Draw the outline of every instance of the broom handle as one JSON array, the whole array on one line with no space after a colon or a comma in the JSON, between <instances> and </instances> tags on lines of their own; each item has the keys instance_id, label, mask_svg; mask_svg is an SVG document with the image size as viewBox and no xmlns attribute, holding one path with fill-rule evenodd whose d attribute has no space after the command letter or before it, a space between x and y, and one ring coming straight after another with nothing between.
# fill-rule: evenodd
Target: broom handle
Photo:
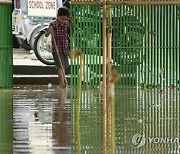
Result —
<instances>
[{"instance_id":1,"label":"broom handle","mask_svg":"<svg viewBox=\"0 0 180 154\"><path fill-rule=\"evenodd\" d=\"M67 78L66 78L64 69L61 61L59 53L56 42L54 34L54 32L53 30L51 34L52 36L53 42L55 46L55 49L57 53L59 62L62 68L63 74L65 80L65 84L68 85Z\"/></svg>"}]
</instances>

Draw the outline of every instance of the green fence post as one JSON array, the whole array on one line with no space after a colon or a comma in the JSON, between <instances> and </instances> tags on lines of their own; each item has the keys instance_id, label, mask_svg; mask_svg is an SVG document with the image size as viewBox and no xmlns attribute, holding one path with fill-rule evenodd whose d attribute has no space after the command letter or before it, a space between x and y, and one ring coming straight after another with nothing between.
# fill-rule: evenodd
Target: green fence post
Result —
<instances>
[{"instance_id":1,"label":"green fence post","mask_svg":"<svg viewBox=\"0 0 180 154\"><path fill-rule=\"evenodd\" d=\"M13 66L12 47L12 1L10 0L3 0L1 1L0 2L0 88L12 88L13 84Z\"/></svg>"}]
</instances>

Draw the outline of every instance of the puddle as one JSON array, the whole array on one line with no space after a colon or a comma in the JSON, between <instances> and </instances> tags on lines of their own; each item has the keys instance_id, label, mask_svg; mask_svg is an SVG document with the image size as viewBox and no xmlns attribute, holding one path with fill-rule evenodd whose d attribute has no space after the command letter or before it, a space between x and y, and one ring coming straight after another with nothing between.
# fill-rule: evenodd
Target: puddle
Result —
<instances>
[{"instance_id":1,"label":"puddle","mask_svg":"<svg viewBox=\"0 0 180 154\"><path fill-rule=\"evenodd\" d=\"M180 138L179 134L180 110L179 91L174 91L172 92L166 88L164 93L157 93L150 91L143 91L131 88L124 88L116 89L115 98L115 117L114 121L110 103L107 100L107 113L104 113L102 95L99 91L99 89L92 89L91 91L83 90L81 97L79 117L79 123L78 125L77 111L77 89L70 89L64 90L52 85L51 87L47 86L17 86L12 90L0 90L0 153L12 153L16 154L23 153L41 153L52 154L56 153L67 154L76 153L80 150L82 154L90 153L97 154L112 153L112 150L115 149L115 153L119 154L130 153L151 153L164 154L179 153L179 144ZM105 115L107 119L104 118Z\"/></svg>"}]
</instances>

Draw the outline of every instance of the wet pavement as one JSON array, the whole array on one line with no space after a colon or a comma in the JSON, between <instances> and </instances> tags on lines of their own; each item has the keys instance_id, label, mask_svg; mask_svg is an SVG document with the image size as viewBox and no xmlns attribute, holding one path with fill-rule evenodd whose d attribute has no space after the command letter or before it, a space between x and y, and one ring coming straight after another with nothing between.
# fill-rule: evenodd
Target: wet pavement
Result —
<instances>
[{"instance_id":1,"label":"wet pavement","mask_svg":"<svg viewBox=\"0 0 180 154\"><path fill-rule=\"evenodd\" d=\"M21 87L16 87L13 98L14 98L13 105L14 110L13 114L14 122L13 128L14 134L14 140L13 144L14 153L26 152L29 153L69 153L70 142L70 138L67 136L70 134L69 129L70 121L69 119L70 101L68 90L63 90L55 87L47 88L47 86L32 86L21 89Z\"/></svg>"},{"instance_id":2,"label":"wet pavement","mask_svg":"<svg viewBox=\"0 0 180 154\"><path fill-rule=\"evenodd\" d=\"M80 117L79 124L78 122L77 111L77 88L62 89L54 85L17 85L11 90L6 90L0 89L0 154L18 154L22 153L45 154L72 154L70 153L78 154L79 148L82 154L90 153L95 154L102 154L106 153L111 154L113 145L115 143L115 154L123 154L127 153L132 154L153 154L178 154L180 149L180 131L179 127L180 123L180 108L179 89L175 89L167 88L162 90L154 88L145 90L133 88L120 88L116 89L115 98L115 136L113 139L113 127L112 129L113 121L112 115L108 117L111 119L104 119L103 115L112 114L112 109L108 110L109 113L103 113L102 103L103 99L99 89L83 89L81 96L81 101L79 113Z\"/></svg>"}]
</instances>

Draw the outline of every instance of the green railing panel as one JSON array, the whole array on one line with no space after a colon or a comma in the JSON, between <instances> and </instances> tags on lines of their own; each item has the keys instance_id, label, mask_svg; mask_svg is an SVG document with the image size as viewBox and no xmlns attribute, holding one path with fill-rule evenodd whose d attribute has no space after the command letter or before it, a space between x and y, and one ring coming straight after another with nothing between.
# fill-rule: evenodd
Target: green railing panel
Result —
<instances>
[{"instance_id":1,"label":"green railing panel","mask_svg":"<svg viewBox=\"0 0 180 154\"><path fill-rule=\"evenodd\" d=\"M74 21L74 25L71 31L71 40L72 44L71 45L71 49L72 49L84 52L84 57L83 78L83 83L85 84L87 83L94 86L99 84L101 80L101 76L102 70L101 72L101 67L102 61L101 63L102 53L102 36L101 27L102 23L101 18L102 18L101 9L99 6L76 6L76 5L72 7L71 13L73 17ZM77 79L79 66L79 62L78 60L74 60L73 62L72 60L71 71L72 76L71 83L74 86L78 85L77 84Z\"/></svg>"},{"instance_id":2,"label":"green railing panel","mask_svg":"<svg viewBox=\"0 0 180 154\"><path fill-rule=\"evenodd\" d=\"M140 54L142 53L143 47L143 38L145 34L145 27L142 22L141 17L140 19L138 15L142 12L139 8L141 7L137 6L130 6L132 7L124 6L114 6L114 11L113 9L114 14L113 19L113 44L112 48L113 58L113 62L121 75L121 80L120 85L123 86L133 86L137 85L137 74L138 68L137 68L140 64Z\"/></svg>"},{"instance_id":3,"label":"green railing panel","mask_svg":"<svg viewBox=\"0 0 180 154\"><path fill-rule=\"evenodd\" d=\"M179 22L178 13L179 11L177 6L175 5L171 5L173 6L152 6L144 7L144 15L143 20L146 27L146 34L144 39L143 63L142 68L141 72L142 72L141 76L143 77L141 82L149 86L161 86L161 87L173 85L178 87L179 77L179 42Z\"/></svg>"},{"instance_id":4,"label":"green railing panel","mask_svg":"<svg viewBox=\"0 0 180 154\"><path fill-rule=\"evenodd\" d=\"M12 7L9 3L5 4L2 2L0 2L0 39L0 88L12 88L13 82L13 64L12 47L12 23L11 25L12 17Z\"/></svg>"},{"instance_id":5,"label":"green railing panel","mask_svg":"<svg viewBox=\"0 0 180 154\"><path fill-rule=\"evenodd\" d=\"M172 85L179 86L179 57L179 37L180 7L176 5L128 5L117 6L113 5L112 8L112 55L113 63L118 72L121 74L121 79L118 85L123 87L130 86L148 86L152 87L159 86L163 87ZM81 50L84 54L84 68L83 81L88 80L88 84L91 86L95 86L100 83L102 75L102 35L102 10L100 6L86 5L73 5L71 12L74 19L74 23L73 34L71 35L72 43L71 48L77 50ZM77 85L78 64L78 60L72 62L72 85Z\"/></svg>"},{"instance_id":6,"label":"green railing panel","mask_svg":"<svg viewBox=\"0 0 180 154\"><path fill-rule=\"evenodd\" d=\"M179 50L180 46L179 43L180 7L176 5L113 5L111 6L112 10L112 61L114 66L121 76L120 82L116 85L115 98L115 144L116 149L115 153L119 154L130 153L175 153L179 150L176 143L172 143L169 139L177 137L179 142L178 134L179 130L179 100L180 72L179 63L180 57ZM103 136L109 137L108 130L105 135L103 131L104 118L103 107L104 99L101 86L99 86L102 79L102 21L103 11L101 6L87 5L71 5L71 12L74 19L74 26L71 32L71 49L84 52L83 83L83 91L81 95L80 116L80 125L76 125L77 121L76 117L77 111L77 88L72 92L71 99L71 131L72 153L77 153L80 147L82 153L103 153L104 143ZM71 79L71 84L76 87L79 74L79 68L80 59L72 60ZM136 143L132 142L134 136L139 133L145 135L146 143ZM78 127L80 130L80 146L78 148L77 135ZM167 140L162 143L154 137L160 137ZM107 97L107 105L111 101ZM85 84L87 80L88 86ZM116 0L118 3L120 0Z\"/></svg>"}]
</instances>

